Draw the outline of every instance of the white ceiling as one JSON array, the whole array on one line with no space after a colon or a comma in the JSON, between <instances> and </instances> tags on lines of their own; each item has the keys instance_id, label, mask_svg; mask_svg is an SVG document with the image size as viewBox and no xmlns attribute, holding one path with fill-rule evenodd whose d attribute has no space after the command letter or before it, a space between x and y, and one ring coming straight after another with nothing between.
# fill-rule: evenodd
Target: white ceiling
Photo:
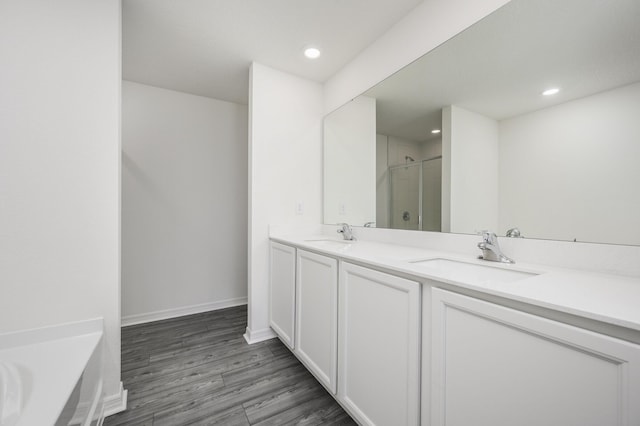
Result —
<instances>
[{"instance_id":1,"label":"white ceiling","mask_svg":"<svg viewBox=\"0 0 640 426\"><path fill-rule=\"evenodd\" d=\"M240 103L247 103L249 65L253 61L318 82L325 81L422 1L418 0L123 0L123 79L199 95ZM303 57L303 48L312 44L322 49L322 56L314 61Z\"/></svg>"},{"instance_id":2,"label":"white ceiling","mask_svg":"<svg viewBox=\"0 0 640 426\"><path fill-rule=\"evenodd\" d=\"M377 99L378 132L417 141L428 139L431 135L430 130L441 126L441 109L448 105L456 105L498 120L519 115L617 87L640 81L640 0L513 0L500 9L370 90L366 95ZM562 90L553 97L541 97L542 90L556 86Z\"/></svg>"}]
</instances>

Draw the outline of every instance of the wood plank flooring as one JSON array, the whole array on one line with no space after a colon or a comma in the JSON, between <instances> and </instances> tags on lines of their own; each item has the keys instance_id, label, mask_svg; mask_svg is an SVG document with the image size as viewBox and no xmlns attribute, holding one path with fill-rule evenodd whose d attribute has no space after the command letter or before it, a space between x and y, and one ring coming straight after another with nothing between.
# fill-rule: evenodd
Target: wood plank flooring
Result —
<instances>
[{"instance_id":1,"label":"wood plank flooring","mask_svg":"<svg viewBox=\"0 0 640 426\"><path fill-rule=\"evenodd\" d=\"M277 338L248 346L242 335L246 329L247 308L243 306L122 328L122 378L128 393L128 406L126 411L109 417L105 420L105 426L136 425L160 426L197 425L352 425L356 424L325 390Z\"/></svg>"}]
</instances>

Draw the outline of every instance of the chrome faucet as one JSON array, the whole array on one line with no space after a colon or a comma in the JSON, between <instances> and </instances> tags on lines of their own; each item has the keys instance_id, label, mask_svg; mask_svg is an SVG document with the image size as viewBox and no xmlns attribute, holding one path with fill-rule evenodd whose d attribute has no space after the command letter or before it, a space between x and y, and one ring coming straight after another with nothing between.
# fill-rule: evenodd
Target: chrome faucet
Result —
<instances>
[{"instance_id":1,"label":"chrome faucet","mask_svg":"<svg viewBox=\"0 0 640 426\"><path fill-rule=\"evenodd\" d=\"M354 235L353 234L351 226L346 223L339 223L338 226L342 227L338 229L337 232L343 234L343 236L344 240L355 241L356 239Z\"/></svg>"},{"instance_id":2,"label":"chrome faucet","mask_svg":"<svg viewBox=\"0 0 640 426\"><path fill-rule=\"evenodd\" d=\"M507 237L516 238L523 238L519 229L520 228L515 227L508 230L507 229L506 235Z\"/></svg>"},{"instance_id":3,"label":"chrome faucet","mask_svg":"<svg viewBox=\"0 0 640 426\"><path fill-rule=\"evenodd\" d=\"M478 244L478 248L482 250L482 254L479 258L489 261L501 262L505 263L509 263L513 264L515 261L506 256L502 253L498 243L497 237L495 233L485 230L478 233L483 236L483 241Z\"/></svg>"}]
</instances>

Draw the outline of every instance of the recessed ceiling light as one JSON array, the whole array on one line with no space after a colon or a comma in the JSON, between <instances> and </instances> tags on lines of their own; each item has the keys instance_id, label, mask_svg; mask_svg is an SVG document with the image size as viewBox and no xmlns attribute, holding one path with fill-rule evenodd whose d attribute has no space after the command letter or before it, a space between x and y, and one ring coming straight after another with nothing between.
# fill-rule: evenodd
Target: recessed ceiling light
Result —
<instances>
[{"instance_id":1,"label":"recessed ceiling light","mask_svg":"<svg viewBox=\"0 0 640 426\"><path fill-rule=\"evenodd\" d=\"M314 59L318 58L319 57L321 53L319 49L314 47L309 47L305 49L304 54L307 58Z\"/></svg>"},{"instance_id":2,"label":"recessed ceiling light","mask_svg":"<svg viewBox=\"0 0 640 426\"><path fill-rule=\"evenodd\" d=\"M551 88L542 92L542 95L547 96L549 96L557 94L560 90L559 88Z\"/></svg>"},{"instance_id":3,"label":"recessed ceiling light","mask_svg":"<svg viewBox=\"0 0 640 426\"><path fill-rule=\"evenodd\" d=\"M430 132L433 134L438 134L442 131L439 129L435 129Z\"/></svg>"}]
</instances>

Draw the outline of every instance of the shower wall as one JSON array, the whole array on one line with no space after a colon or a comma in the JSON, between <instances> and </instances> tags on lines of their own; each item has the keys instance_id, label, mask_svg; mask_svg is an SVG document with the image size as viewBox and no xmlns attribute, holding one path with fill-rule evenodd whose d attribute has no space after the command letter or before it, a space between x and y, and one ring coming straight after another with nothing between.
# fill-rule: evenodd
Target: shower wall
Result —
<instances>
[{"instance_id":1,"label":"shower wall","mask_svg":"<svg viewBox=\"0 0 640 426\"><path fill-rule=\"evenodd\" d=\"M412 141L391 136L388 136L388 166L393 166L403 164L405 164L407 155L415 160L423 159L423 150L421 142Z\"/></svg>"},{"instance_id":2,"label":"shower wall","mask_svg":"<svg viewBox=\"0 0 640 426\"><path fill-rule=\"evenodd\" d=\"M419 230L420 194L420 167L417 163L409 167L403 167L392 169L390 171L390 228L394 229L415 230Z\"/></svg>"}]
</instances>

